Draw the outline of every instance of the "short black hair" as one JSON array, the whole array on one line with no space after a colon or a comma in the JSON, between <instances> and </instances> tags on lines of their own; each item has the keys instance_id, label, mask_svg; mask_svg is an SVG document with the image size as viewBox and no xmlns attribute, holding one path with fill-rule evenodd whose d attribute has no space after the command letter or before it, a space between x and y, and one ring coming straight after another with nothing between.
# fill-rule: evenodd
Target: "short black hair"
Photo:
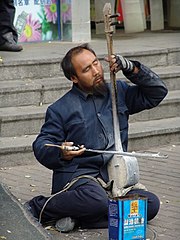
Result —
<instances>
[{"instance_id":1,"label":"short black hair","mask_svg":"<svg viewBox=\"0 0 180 240\"><path fill-rule=\"evenodd\" d=\"M91 52L96 56L96 55L93 49L91 48L90 47L87 43L84 43L69 50L64 57L61 62L61 67L66 78L70 80L71 80L71 77L76 76L76 72L72 63L72 61L71 61L73 56L80 53L84 50L87 50Z\"/></svg>"}]
</instances>

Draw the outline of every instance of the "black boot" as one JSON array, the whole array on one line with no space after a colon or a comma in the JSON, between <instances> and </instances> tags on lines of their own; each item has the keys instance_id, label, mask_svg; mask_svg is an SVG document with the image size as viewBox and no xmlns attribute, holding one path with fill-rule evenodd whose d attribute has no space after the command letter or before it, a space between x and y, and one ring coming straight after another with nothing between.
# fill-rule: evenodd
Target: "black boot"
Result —
<instances>
[{"instance_id":1,"label":"black boot","mask_svg":"<svg viewBox=\"0 0 180 240\"><path fill-rule=\"evenodd\" d=\"M17 52L23 50L23 47L22 46L17 44L14 40L12 32L9 32L5 34L4 33L3 37L5 40L5 42L1 45L0 46L0 51L8 51Z\"/></svg>"}]
</instances>

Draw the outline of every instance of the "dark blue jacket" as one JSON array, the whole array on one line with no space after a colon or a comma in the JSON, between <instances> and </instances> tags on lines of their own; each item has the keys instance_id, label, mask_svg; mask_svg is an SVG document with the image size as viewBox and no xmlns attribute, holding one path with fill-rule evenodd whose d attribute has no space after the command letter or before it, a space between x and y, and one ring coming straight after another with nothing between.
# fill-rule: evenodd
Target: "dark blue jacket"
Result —
<instances>
[{"instance_id":1,"label":"dark blue jacket","mask_svg":"<svg viewBox=\"0 0 180 240\"><path fill-rule=\"evenodd\" d=\"M59 149L54 147L49 147L43 146L48 143L60 144L65 141L71 141L75 144L83 145L87 148L96 149L110 150L114 149L113 125L112 114L111 96L110 91L101 95L90 95L83 92L74 85L73 85L72 89L64 95L64 96L48 107L46 114L45 122L39 134L33 144L33 149L36 157L39 162L48 168L53 170L53 175L52 194L62 189L64 185L75 177L84 174L88 174L97 177L99 174L107 183L108 177L106 166L112 155L108 154L97 154L85 152L80 156L75 158L71 161L64 161L61 157L61 153ZM148 68L137 62L134 63L140 67L138 74L130 74L125 76L134 84L129 85L124 81L117 81L118 103L118 114L120 123L121 137L123 149L126 151L128 142L128 121L129 115L139 112L145 109L149 109L158 105L167 94L167 89L159 77ZM82 180L77 183L81 184L86 180Z\"/></svg>"}]
</instances>

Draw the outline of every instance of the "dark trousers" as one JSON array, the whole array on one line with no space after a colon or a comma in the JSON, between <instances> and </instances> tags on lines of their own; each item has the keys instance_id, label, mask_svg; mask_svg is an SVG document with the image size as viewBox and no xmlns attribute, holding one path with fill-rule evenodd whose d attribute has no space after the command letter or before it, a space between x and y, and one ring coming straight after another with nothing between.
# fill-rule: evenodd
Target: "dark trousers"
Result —
<instances>
[{"instance_id":1,"label":"dark trousers","mask_svg":"<svg viewBox=\"0 0 180 240\"><path fill-rule=\"evenodd\" d=\"M9 32L12 32L13 34L14 41L17 42L18 38L17 32L13 24L15 13L15 8L13 2L13 0L0 0L0 45L1 45L5 42L5 38L4 40L3 35Z\"/></svg>"},{"instance_id":2,"label":"dark trousers","mask_svg":"<svg viewBox=\"0 0 180 240\"><path fill-rule=\"evenodd\" d=\"M87 183L76 188L76 189L61 193L52 198L48 203L43 213L42 218L42 222L49 221L53 219L59 220L58 219L66 217L70 217L77 220L82 228L108 228L108 199L107 194L103 188L97 183L91 180ZM148 221L155 217L158 212L160 204L159 200L156 195L150 192L142 190L134 190L127 193L130 194L138 193L148 198L148 204L147 215ZM34 198L29 202L31 207L33 215L37 218L39 218L40 211L48 198L43 196L38 196Z\"/></svg>"}]
</instances>

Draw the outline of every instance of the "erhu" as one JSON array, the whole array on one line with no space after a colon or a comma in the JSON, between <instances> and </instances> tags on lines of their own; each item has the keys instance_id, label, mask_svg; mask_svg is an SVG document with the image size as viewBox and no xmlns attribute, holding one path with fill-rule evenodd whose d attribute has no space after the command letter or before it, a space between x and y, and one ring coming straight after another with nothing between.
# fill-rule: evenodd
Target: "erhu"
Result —
<instances>
[{"instance_id":1,"label":"erhu","mask_svg":"<svg viewBox=\"0 0 180 240\"><path fill-rule=\"evenodd\" d=\"M111 190L112 197L118 197L123 195L123 189L134 185L138 183L139 179L139 170L138 163L136 157L132 156L125 156L113 155L113 157L110 161L108 165L108 171L109 179L112 183L112 192ZM110 71L111 88L112 106L113 121L114 129L115 151L119 151L123 152L120 133L119 119L117 113L117 99L116 78L116 74ZM108 55L110 57L113 53L113 41L112 37L114 29L112 19L118 16L117 14L113 15L111 13L111 3L106 3L103 9L104 22L105 26L105 31L107 43Z\"/></svg>"}]
</instances>

